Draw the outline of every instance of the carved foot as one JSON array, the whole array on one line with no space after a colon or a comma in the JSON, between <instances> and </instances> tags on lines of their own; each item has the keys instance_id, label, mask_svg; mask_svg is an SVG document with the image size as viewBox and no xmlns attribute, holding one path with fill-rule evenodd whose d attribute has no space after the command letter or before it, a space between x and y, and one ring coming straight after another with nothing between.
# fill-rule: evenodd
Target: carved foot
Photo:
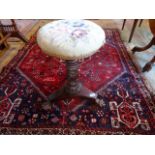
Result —
<instances>
[{"instance_id":1,"label":"carved foot","mask_svg":"<svg viewBox=\"0 0 155 155\"><path fill-rule=\"evenodd\" d=\"M146 72L147 70L147 72L151 70L152 66L152 63L150 62L148 63L143 67L142 72Z\"/></svg>"},{"instance_id":2,"label":"carved foot","mask_svg":"<svg viewBox=\"0 0 155 155\"><path fill-rule=\"evenodd\" d=\"M139 47L134 47L132 50L133 55L135 52L139 52L143 51L143 49Z\"/></svg>"},{"instance_id":3,"label":"carved foot","mask_svg":"<svg viewBox=\"0 0 155 155\"><path fill-rule=\"evenodd\" d=\"M103 100L98 98L97 97L95 101L97 104L98 105L101 107L105 106L105 104Z\"/></svg>"}]
</instances>

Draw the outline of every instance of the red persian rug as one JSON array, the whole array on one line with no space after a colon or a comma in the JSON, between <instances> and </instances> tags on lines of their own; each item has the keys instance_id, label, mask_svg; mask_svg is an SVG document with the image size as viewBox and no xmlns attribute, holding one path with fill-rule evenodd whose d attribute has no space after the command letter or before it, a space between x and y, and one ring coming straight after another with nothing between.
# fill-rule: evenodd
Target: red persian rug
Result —
<instances>
[{"instance_id":1,"label":"red persian rug","mask_svg":"<svg viewBox=\"0 0 155 155\"><path fill-rule=\"evenodd\" d=\"M87 99L77 98L55 101L50 104L47 104L47 97L62 86L66 77L66 68L64 62L61 60L45 55L37 45L35 36L32 37L30 41L9 64L0 75L0 134L155 134L155 107L154 102L144 84L130 58L117 30L113 29L106 29L106 44L98 50L99 51L90 58L84 60L79 70L79 78L86 87L97 92L104 103L103 107L99 106Z\"/></svg>"}]
</instances>

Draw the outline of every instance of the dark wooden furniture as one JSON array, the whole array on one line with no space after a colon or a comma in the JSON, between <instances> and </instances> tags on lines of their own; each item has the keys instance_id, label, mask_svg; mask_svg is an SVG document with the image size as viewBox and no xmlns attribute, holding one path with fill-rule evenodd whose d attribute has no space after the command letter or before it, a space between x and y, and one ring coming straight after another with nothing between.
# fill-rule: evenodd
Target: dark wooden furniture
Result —
<instances>
[{"instance_id":1,"label":"dark wooden furniture","mask_svg":"<svg viewBox=\"0 0 155 155\"><path fill-rule=\"evenodd\" d=\"M87 88L83 85L82 84L79 80L78 77L78 71L80 64L80 62L75 60L66 60L65 63L66 63L67 71L67 79L65 85L60 89L51 95L49 97L50 102L51 100L55 100L59 98L59 99L70 98L78 96L86 98L90 98L96 100L97 98L97 94ZM103 104L99 104L102 102L98 103L98 104L102 105Z\"/></svg>"},{"instance_id":2,"label":"dark wooden furniture","mask_svg":"<svg viewBox=\"0 0 155 155\"><path fill-rule=\"evenodd\" d=\"M134 55L135 52L140 52L144 51L148 49L153 45L155 45L155 19L150 19L149 22L150 29L153 35L153 38L151 40L146 46L142 47L134 47L132 50ZM151 59L152 60L147 63L146 64L143 68L142 70L143 72L148 71L152 68L152 66L155 61L155 56Z\"/></svg>"},{"instance_id":3,"label":"dark wooden furniture","mask_svg":"<svg viewBox=\"0 0 155 155\"><path fill-rule=\"evenodd\" d=\"M128 42L131 42L134 32L138 22L138 19L134 19L132 29L131 27L131 31ZM122 31L123 30L126 22L126 19L124 19L122 27ZM140 19L139 27L140 26L141 26L143 19Z\"/></svg>"},{"instance_id":4,"label":"dark wooden furniture","mask_svg":"<svg viewBox=\"0 0 155 155\"><path fill-rule=\"evenodd\" d=\"M152 46L155 45L155 19L150 19L149 22L150 29L153 35L153 38L151 40L146 46L142 47L134 47L132 50L134 55L135 52L140 52L144 51L148 49ZM147 63L146 63L142 70L144 72L149 71L152 67L152 66L155 61L155 56Z\"/></svg>"},{"instance_id":5,"label":"dark wooden furniture","mask_svg":"<svg viewBox=\"0 0 155 155\"><path fill-rule=\"evenodd\" d=\"M9 45L7 44L6 39L8 36L6 36L4 37L1 32L0 35L0 56L2 56L4 52L8 49Z\"/></svg>"},{"instance_id":6,"label":"dark wooden furniture","mask_svg":"<svg viewBox=\"0 0 155 155\"><path fill-rule=\"evenodd\" d=\"M0 33L5 37L0 40L0 45L6 41L9 37L16 37L20 39L24 42L27 43L27 39L20 33L17 27L16 23L14 19L11 19L11 24L10 25L6 25L2 24L1 20L0 23Z\"/></svg>"}]
</instances>

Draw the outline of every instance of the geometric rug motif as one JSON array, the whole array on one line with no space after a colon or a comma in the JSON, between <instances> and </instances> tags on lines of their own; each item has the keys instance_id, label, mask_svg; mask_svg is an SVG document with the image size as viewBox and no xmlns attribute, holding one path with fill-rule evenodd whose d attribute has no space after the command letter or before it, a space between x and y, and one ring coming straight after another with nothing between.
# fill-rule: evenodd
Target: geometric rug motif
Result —
<instances>
[{"instance_id":1,"label":"geometric rug motif","mask_svg":"<svg viewBox=\"0 0 155 155\"><path fill-rule=\"evenodd\" d=\"M29 42L8 65L0 75L0 133L3 134L155 134L155 108L154 101L138 73L136 68L131 60L121 39L118 30L114 29L106 29L106 42L94 55L89 58L82 60L79 70L79 77L81 82L88 88L98 93L100 98L103 102L104 106L100 107L90 100L77 97L76 98L53 101L51 104L47 104L47 97L58 89L64 84L66 77L66 67L64 61L53 57L50 57L43 53L36 43L36 36L33 36Z\"/></svg>"}]
</instances>

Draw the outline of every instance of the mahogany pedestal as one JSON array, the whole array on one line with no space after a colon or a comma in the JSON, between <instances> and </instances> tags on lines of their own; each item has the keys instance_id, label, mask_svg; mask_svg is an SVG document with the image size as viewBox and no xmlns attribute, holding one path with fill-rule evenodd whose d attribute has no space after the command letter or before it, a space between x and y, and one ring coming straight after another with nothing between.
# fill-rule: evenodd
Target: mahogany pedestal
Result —
<instances>
[{"instance_id":1,"label":"mahogany pedestal","mask_svg":"<svg viewBox=\"0 0 155 155\"><path fill-rule=\"evenodd\" d=\"M61 99L75 97L77 96L85 98L93 99L95 101L97 98L97 94L94 92L85 87L79 80L78 77L78 70L80 63L80 62L73 60L66 60L67 72L67 78L66 82L63 87L58 90L54 93L49 96L49 101L55 100L57 99Z\"/></svg>"}]
</instances>

